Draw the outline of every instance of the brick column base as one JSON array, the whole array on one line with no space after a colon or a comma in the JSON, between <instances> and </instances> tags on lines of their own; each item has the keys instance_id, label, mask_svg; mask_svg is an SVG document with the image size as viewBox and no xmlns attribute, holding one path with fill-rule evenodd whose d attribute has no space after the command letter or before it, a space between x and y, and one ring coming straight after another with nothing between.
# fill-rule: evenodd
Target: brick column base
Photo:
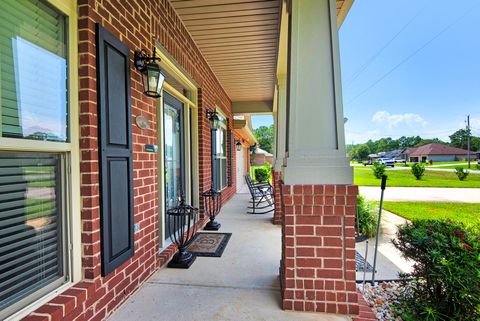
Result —
<instances>
[{"instance_id":1,"label":"brick column base","mask_svg":"<svg viewBox=\"0 0 480 321\"><path fill-rule=\"evenodd\" d=\"M275 208L273 220L273 224L274 224L278 225L282 223L283 217L283 207L282 203L281 190L283 183L281 179L281 172L276 171L272 169L272 177L274 192Z\"/></svg>"},{"instance_id":2,"label":"brick column base","mask_svg":"<svg viewBox=\"0 0 480 321\"><path fill-rule=\"evenodd\" d=\"M358 298L355 281L356 276L355 267L355 237L354 230L356 197L358 193L358 187L353 185L283 185L282 190L282 196L284 208L284 221L282 227L282 247L281 278L283 309L287 310L324 312L356 315L359 311Z\"/></svg>"}]
</instances>

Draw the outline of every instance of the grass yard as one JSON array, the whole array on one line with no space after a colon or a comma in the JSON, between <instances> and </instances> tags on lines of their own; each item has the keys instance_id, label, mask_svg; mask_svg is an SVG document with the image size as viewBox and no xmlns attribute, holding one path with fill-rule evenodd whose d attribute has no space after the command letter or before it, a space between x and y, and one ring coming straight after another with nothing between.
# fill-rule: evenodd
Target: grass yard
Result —
<instances>
[{"instance_id":1,"label":"grass yard","mask_svg":"<svg viewBox=\"0 0 480 321\"><path fill-rule=\"evenodd\" d=\"M476 229L480 229L480 203L452 203L430 202L384 202L382 207L386 210L408 219L410 220L417 219L449 219L461 222L473 227Z\"/></svg>"},{"instance_id":2,"label":"grass yard","mask_svg":"<svg viewBox=\"0 0 480 321\"><path fill-rule=\"evenodd\" d=\"M464 165L459 165L445 166L439 167L437 168L446 169L454 169L458 167L462 167L463 169L467 169L468 171L468 165L466 164L462 164ZM477 164L477 162L475 161L476 162L471 162L471 166L469 170L478 170L480 169L480 165L480 164ZM479 166L479 168L477 168L477 165Z\"/></svg>"},{"instance_id":3,"label":"grass yard","mask_svg":"<svg viewBox=\"0 0 480 321\"><path fill-rule=\"evenodd\" d=\"M408 187L453 187L476 188L480 188L480 174L470 173L466 180L460 181L454 172L426 171L421 180L416 180L415 178L409 169L403 170L388 170L387 168L386 175L388 175L387 186ZM371 166L367 167L354 167L354 183L361 186L380 186L381 180L374 177Z\"/></svg>"}]
</instances>

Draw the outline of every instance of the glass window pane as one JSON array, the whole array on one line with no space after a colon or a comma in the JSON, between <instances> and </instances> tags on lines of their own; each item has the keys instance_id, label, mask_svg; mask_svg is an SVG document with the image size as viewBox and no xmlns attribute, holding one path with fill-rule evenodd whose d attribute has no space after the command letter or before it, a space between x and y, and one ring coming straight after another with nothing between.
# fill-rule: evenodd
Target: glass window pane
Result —
<instances>
[{"instance_id":1,"label":"glass window pane","mask_svg":"<svg viewBox=\"0 0 480 321\"><path fill-rule=\"evenodd\" d=\"M3 137L8 137L68 142L67 123L67 49L65 32L66 28L66 18L45 2L36 0L2 0L2 8L0 15L0 101L1 132Z\"/></svg>"},{"instance_id":2,"label":"glass window pane","mask_svg":"<svg viewBox=\"0 0 480 321\"><path fill-rule=\"evenodd\" d=\"M222 173L222 188L225 188L227 185L227 172L226 159L222 159L221 169Z\"/></svg>"},{"instance_id":3,"label":"glass window pane","mask_svg":"<svg viewBox=\"0 0 480 321\"><path fill-rule=\"evenodd\" d=\"M0 311L21 299L55 281L64 278L62 233L61 224L61 190L59 185L61 176L60 167L60 156L55 154L9 153L0 151Z\"/></svg>"}]
</instances>

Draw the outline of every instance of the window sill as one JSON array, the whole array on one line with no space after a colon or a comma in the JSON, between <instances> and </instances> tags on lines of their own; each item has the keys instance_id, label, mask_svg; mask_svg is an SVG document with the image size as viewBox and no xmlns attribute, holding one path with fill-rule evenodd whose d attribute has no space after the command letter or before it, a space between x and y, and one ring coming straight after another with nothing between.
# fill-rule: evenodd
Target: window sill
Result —
<instances>
[{"instance_id":1,"label":"window sill","mask_svg":"<svg viewBox=\"0 0 480 321\"><path fill-rule=\"evenodd\" d=\"M65 286L69 287L62 292L63 288L58 289L45 298L51 297L51 300L37 308L32 312L30 307L20 311L5 320L16 320L25 316L24 321L55 320L59 320L69 315L73 311L82 306L85 301L95 296L95 284L87 281L83 281L73 285L69 284ZM80 313L84 311L83 310L78 312Z\"/></svg>"}]
</instances>

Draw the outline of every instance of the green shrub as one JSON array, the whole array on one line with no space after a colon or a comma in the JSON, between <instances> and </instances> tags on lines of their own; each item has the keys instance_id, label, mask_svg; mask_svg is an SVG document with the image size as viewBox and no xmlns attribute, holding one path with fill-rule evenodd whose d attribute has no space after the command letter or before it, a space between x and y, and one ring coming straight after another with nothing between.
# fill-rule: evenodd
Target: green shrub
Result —
<instances>
[{"instance_id":1,"label":"green shrub","mask_svg":"<svg viewBox=\"0 0 480 321\"><path fill-rule=\"evenodd\" d=\"M374 176L378 179L380 179L385 173L386 169L386 165L379 162L374 162L373 165L372 170L374 174Z\"/></svg>"},{"instance_id":2,"label":"green shrub","mask_svg":"<svg viewBox=\"0 0 480 321\"><path fill-rule=\"evenodd\" d=\"M469 172L465 170L461 167L456 167L455 169L457 177L458 177L460 181L462 181L466 179L469 174Z\"/></svg>"},{"instance_id":3,"label":"green shrub","mask_svg":"<svg viewBox=\"0 0 480 321\"><path fill-rule=\"evenodd\" d=\"M268 182L268 181L270 177L270 173L271 173L269 169L265 167L258 167L260 168L255 168L254 172L255 180L260 183L261 182Z\"/></svg>"},{"instance_id":4,"label":"green shrub","mask_svg":"<svg viewBox=\"0 0 480 321\"><path fill-rule=\"evenodd\" d=\"M480 235L472 230L468 230L463 224L450 221L432 220L419 220L402 226L397 233L397 239L393 241L396 248L401 251L403 256L414 263L412 274L401 274L401 280L407 290L400 295L398 309L404 321L430 320L443 321L451 320L462 321L480 321Z\"/></svg>"},{"instance_id":5,"label":"green shrub","mask_svg":"<svg viewBox=\"0 0 480 321\"><path fill-rule=\"evenodd\" d=\"M477 165L475 166L477 170L480 170L480 163L477 163L479 164L475 164Z\"/></svg>"},{"instance_id":6,"label":"green shrub","mask_svg":"<svg viewBox=\"0 0 480 321\"><path fill-rule=\"evenodd\" d=\"M357 215L356 228L358 225L358 233L361 235L365 235L368 239L376 235L376 230L378 214L378 209L374 202L366 201L363 196L359 195L357 197Z\"/></svg>"},{"instance_id":7,"label":"green shrub","mask_svg":"<svg viewBox=\"0 0 480 321\"><path fill-rule=\"evenodd\" d=\"M425 166L423 164L419 163L414 163L411 168L411 169L412 174L417 178L415 179L420 180L424 174L425 170Z\"/></svg>"}]
</instances>

